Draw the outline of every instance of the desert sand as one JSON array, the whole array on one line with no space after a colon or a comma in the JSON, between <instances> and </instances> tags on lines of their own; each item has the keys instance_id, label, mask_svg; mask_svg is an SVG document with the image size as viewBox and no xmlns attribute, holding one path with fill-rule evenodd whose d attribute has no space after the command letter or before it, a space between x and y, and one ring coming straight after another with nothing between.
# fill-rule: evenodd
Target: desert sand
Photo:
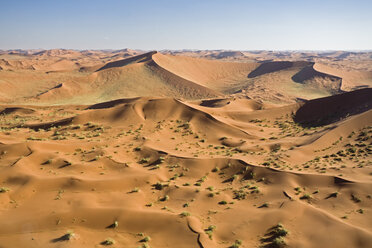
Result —
<instances>
[{"instance_id":1,"label":"desert sand","mask_svg":"<svg viewBox=\"0 0 372 248\"><path fill-rule=\"evenodd\" d=\"M116 51L80 51L56 49L57 50L0 51L0 247L181 247L225 247L357 247L370 248L372 244L372 67L371 53L331 52L327 53L305 52L160 51L145 52L127 49Z\"/></svg>"}]
</instances>

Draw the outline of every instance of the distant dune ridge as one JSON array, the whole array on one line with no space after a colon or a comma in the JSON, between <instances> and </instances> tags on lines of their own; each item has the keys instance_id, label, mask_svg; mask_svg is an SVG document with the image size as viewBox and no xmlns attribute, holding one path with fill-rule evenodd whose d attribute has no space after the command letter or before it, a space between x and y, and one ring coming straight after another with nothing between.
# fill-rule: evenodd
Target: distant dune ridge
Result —
<instances>
[{"instance_id":1,"label":"distant dune ridge","mask_svg":"<svg viewBox=\"0 0 372 248\"><path fill-rule=\"evenodd\" d=\"M11 103L23 102L55 104L78 103L84 102L89 103L112 100L117 98L143 96L156 96L163 97L168 96L186 99L199 99L233 95L257 99L278 104L283 104L295 102L297 98L310 99L370 86L372 82L372 73L367 62L354 61L357 54L346 54L341 58L332 54L312 53L285 53L279 54L264 52L256 52L210 51L158 52L154 51L145 53L128 49L113 51L82 51L53 49L44 51L13 51L3 52L0 56L1 80L4 90L0 95L0 101ZM359 68L351 68L357 64L361 64ZM359 57L364 58L365 53L360 53Z\"/></svg>"},{"instance_id":2,"label":"distant dune ridge","mask_svg":"<svg viewBox=\"0 0 372 248\"><path fill-rule=\"evenodd\" d=\"M81 51L54 49L55 50L0 51L0 247L54 248L127 247L227 248L332 247L370 248L372 243L372 112L371 64L366 58L370 53L335 52L205 51L139 51L133 50Z\"/></svg>"}]
</instances>

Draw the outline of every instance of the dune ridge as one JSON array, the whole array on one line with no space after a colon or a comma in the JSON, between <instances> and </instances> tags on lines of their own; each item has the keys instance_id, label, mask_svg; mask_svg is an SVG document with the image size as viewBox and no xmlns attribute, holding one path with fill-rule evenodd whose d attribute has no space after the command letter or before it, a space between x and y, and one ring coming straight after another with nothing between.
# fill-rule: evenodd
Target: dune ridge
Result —
<instances>
[{"instance_id":1,"label":"dune ridge","mask_svg":"<svg viewBox=\"0 0 372 248\"><path fill-rule=\"evenodd\" d=\"M112 51L80 51L57 49L54 50L14 51L0 54L0 84L7 88L0 96L0 101L14 104L26 102L37 104L75 104L82 103L89 104L107 101L125 97L149 97L153 96L168 97L183 98L187 100L197 100L210 98L235 96L253 98L259 100L276 104L286 104L295 102L299 99L312 99L335 94L360 88L367 88L371 86L372 78L371 72L364 69L351 69L343 70L330 64L320 55L312 55L313 62L303 57L294 57L300 54L293 53L293 58L289 57L291 53L279 56L275 59L257 60L259 59L246 60L247 53L235 53L227 52L224 56L224 51L212 52L205 57L203 52L182 52L178 53L150 51L144 52L127 49ZM273 56L269 53L256 52L248 56ZM349 60L349 53L344 59ZM58 88L53 88L57 85L62 85ZM232 60L226 60L229 56Z\"/></svg>"}]
</instances>

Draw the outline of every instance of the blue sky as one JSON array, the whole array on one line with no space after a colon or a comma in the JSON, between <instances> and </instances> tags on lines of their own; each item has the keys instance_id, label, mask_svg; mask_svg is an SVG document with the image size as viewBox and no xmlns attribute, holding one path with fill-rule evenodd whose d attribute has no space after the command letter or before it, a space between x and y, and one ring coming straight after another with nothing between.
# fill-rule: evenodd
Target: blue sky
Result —
<instances>
[{"instance_id":1,"label":"blue sky","mask_svg":"<svg viewBox=\"0 0 372 248\"><path fill-rule=\"evenodd\" d=\"M321 0L258 0L254 1L248 0L124 0L60 0L26 0L0 0L0 49L62 48L83 49L114 49L129 48L150 50L175 49L222 49L245 50L361 50L372 49L372 0Z\"/></svg>"}]
</instances>

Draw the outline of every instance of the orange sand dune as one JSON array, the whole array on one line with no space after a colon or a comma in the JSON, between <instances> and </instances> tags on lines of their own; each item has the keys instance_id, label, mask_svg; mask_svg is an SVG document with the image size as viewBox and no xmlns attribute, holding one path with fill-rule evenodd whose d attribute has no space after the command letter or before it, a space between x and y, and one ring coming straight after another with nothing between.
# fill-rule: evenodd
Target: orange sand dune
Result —
<instances>
[{"instance_id":1,"label":"orange sand dune","mask_svg":"<svg viewBox=\"0 0 372 248\"><path fill-rule=\"evenodd\" d=\"M226 83L225 79L230 77L233 75L241 75L239 74L247 75L251 71L259 65L252 63L236 63L202 59L182 56L178 56L164 55L158 53L153 56L153 60L161 67L181 77L191 81L216 90L220 89L224 85L218 85Z\"/></svg>"},{"instance_id":2,"label":"orange sand dune","mask_svg":"<svg viewBox=\"0 0 372 248\"><path fill-rule=\"evenodd\" d=\"M221 50L144 52L130 49L108 51L50 49L0 51L0 247L138 247L226 248L327 247L370 248L372 243L372 101L370 52L287 52L265 51L242 52Z\"/></svg>"},{"instance_id":3,"label":"orange sand dune","mask_svg":"<svg viewBox=\"0 0 372 248\"><path fill-rule=\"evenodd\" d=\"M0 104L0 247L209 247L344 247L367 248L372 242L372 189L371 185L372 93L369 88L355 91L299 103L279 106L241 96L219 97L189 101L184 99L149 97L122 98L93 104L60 105ZM191 84L185 94L191 95L190 88L204 93L203 85L182 77L175 71L159 65L151 54L134 59L106 64L106 68L84 76L86 82L79 84L72 80L39 96L46 103L49 97L68 97L63 93L68 89L72 97L77 86L86 92L102 85L98 79L111 75L124 78L130 71L152 73L175 87ZM90 89L82 84L91 82L95 82Z\"/></svg>"}]
</instances>

